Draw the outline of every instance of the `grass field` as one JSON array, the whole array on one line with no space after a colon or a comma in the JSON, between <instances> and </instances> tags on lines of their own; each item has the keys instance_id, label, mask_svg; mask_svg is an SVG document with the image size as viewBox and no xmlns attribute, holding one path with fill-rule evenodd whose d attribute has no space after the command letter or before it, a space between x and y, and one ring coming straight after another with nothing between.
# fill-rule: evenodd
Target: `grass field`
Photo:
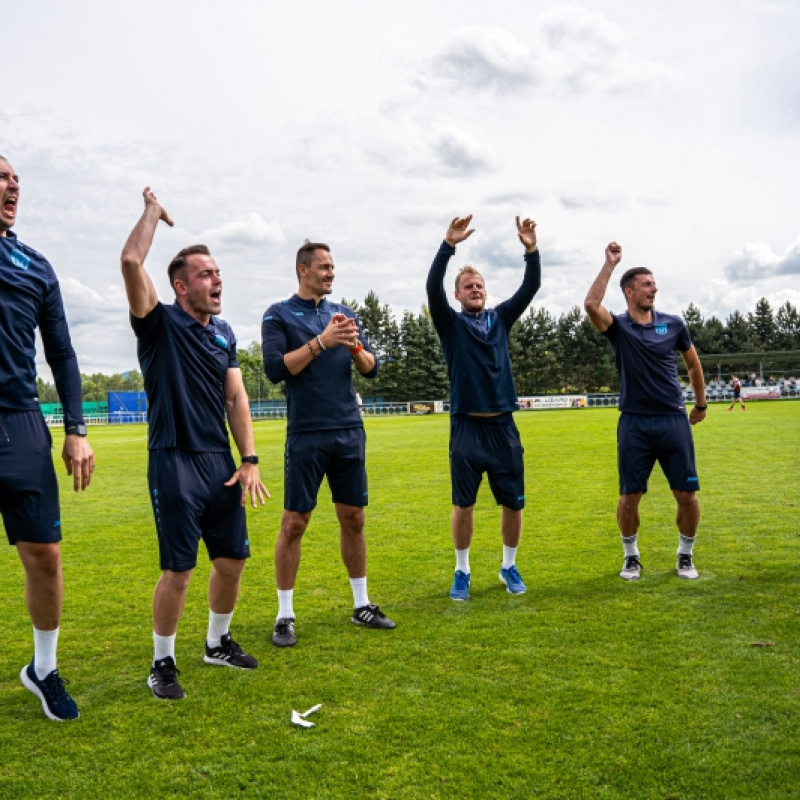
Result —
<instances>
[{"instance_id":1,"label":"grass field","mask_svg":"<svg viewBox=\"0 0 800 800\"><path fill-rule=\"evenodd\" d=\"M622 557L616 523L615 410L529 412L516 415L526 448L528 507L518 563L530 590L522 598L509 596L496 578L500 562L499 514L484 486L476 512L471 601L455 604L447 598L454 562L450 536L446 416L367 420L370 497L367 526L370 594L399 624L392 633L359 629L348 622L351 598L326 488L306 538L295 598L299 643L282 651L268 643L277 608L272 553L282 505L283 422L257 423L256 438L272 499L268 507L249 513L252 551L232 629L235 637L262 662L253 674L203 665L208 564L201 555L178 636L177 653L187 700L170 704L153 700L145 684L151 656L150 602L157 575L157 549L146 487L146 430L142 425L92 429L98 469L86 495L63 491L65 606L58 662L83 715L75 724L53 724L18 680L19 670L31 657L31 631L23 605L22 572L14 551L7 547L0 571L5 633L0 662L0 799L35 798L611 798L786 798L800 796L800 644L798 640L798 454L800 450L800 402L750 403L745 414L712 405L705 423L695 428L703 515L695 556L701 580L682 582L675 575L674 501L658 471L642 504L641 552L645 570L638 585L619 580ZM290 725L290 712L318 704L313 730Z\"/></svg>"}]
</instances>

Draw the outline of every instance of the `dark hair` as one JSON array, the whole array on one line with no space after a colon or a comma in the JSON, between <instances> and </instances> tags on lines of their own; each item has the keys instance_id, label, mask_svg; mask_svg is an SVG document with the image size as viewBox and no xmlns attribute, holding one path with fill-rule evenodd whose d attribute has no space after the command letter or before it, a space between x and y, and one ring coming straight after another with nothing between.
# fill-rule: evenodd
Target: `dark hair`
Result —
<instances>
[{"instance_id":1,"label":"dark hair","mask_svg":"<svg viewBox=\"0 0 800 800\"><path fill-rule=\"evenodd\" d=\"M644 267L635 267L626 271L622 276L620 280L620 287L624 295L624 293L626 288L632 284L635 278L639 275L653 275L652 271Z\"/></svg>"},{"instance_id":2,"label":"dark hair","mask_svg":"<svg viewBox=\"0 0 800 800\"><path fill-rule=\"evenodd\" d=\"M330 247L324 243L314 243L307 239L299 249L296 258L296 273L299 282L300 277L299 266L310 267L315 258L315 251L321 249L330 252Z\"/></svg>"},{"instance_id":3,"label":"dark hair","mask_svg":"<svg viewBox=\"0 0 800 800\"><path fill-rule=\"evenodd\" d=\"M167 270L170 284L174 289L174 283L178 276L178 273L186 267L186 257L193 254L200 254L210 256L210 250L206 245L198 244L186 247L179 251L170 263Z\"/></svg>"}]
</instances>

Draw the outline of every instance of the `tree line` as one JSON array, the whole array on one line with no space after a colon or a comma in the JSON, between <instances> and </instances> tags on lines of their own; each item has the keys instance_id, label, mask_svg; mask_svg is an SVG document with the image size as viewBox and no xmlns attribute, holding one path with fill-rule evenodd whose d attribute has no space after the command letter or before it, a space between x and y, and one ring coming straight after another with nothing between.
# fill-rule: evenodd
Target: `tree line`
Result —
<instances>
[{"instance_id":1,"label":"tree line","mask_svg":"<svg viewBox=\"0 0 800 800\"><path fill-rule=\"evenodd\" d=\"M616 391L620 387L611 347L577 306L557 317L541 307L532 306L510 331L510 354L519 395ZM417 313L405 310L399 320L374 292L368 292L363 302L343 300L356 312L366 336L379 360L380 367L377 379L370 381L356 375L355 387L365 401L401 402L447 398L449 385L443 352L426 306ZM713 316L706 318L692 302L682 313L702 361L703 354L736 354L800 350L800 312L788 301L774 311L766 298L761 298L751 313L733 312L724 322ZM260 342L253 342L237 351L250 401L283 400L283 385L273 386L264 375ZM142 374L134 370L125 373L81 375L84 401L103 401L109 391L142 391ZM38 378L40 402L58 402L54 386ZM758 359L739 368L757 368ZM800 363L791 364L796 372ZM712 365L704 363L707 373Z\"/></svg>"}]
</instances>

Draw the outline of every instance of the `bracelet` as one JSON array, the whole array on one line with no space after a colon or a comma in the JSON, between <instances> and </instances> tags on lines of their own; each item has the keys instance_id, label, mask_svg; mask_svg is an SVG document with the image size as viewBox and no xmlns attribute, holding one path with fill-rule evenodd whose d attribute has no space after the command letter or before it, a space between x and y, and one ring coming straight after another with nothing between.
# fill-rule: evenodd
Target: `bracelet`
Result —
<instances>
[{"instance_id":1,"label":"bracelet","mask_svg":"<svg viewBox=\"0 0 800 800\"><path fill-rule=\"evenodd\" d=\"M695 404L694 408L697 410L702 412L706 410L708 406L707 404L701 405Z\"/></svg>"},{"instance_id":2,"label":"bracelet","mask_svg":"<svg viewBox=\"0 0 800 800\"><path fill-rule=\"evenodd\" d=\"M316 338L318 344L321 349L321 351L323 351L327 349L322 343L321 339L319 335L317 335Z\"/></svg>"},{"instance_id":3,"label":"bracelet","mask_svg":"<svg viewBox=\"0 0 800 800\"><path fill-rule=\"evenodd\" d=\"M359 342L357 346L354 348L348 348L348 351L353 355L354 355L360 352L364 349L363 344L364 343Z\"/></svg>"},{"instance_id":4,"label":"bracelet","mask_svg":"<svg viewBox=\"0 0 800 800\"><path fill-rule=\"evenodd\" d=\"M306 342L306 343L311 353L312 357L312 359L316 359L318 355L313 349L311 345L311 340L310 340Z\"/></svg>"}]
</instances>

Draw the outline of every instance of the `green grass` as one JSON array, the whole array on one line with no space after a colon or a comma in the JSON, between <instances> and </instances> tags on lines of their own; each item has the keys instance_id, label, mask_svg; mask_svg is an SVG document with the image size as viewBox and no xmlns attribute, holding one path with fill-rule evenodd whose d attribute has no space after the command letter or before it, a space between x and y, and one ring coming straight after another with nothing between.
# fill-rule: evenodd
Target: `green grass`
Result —
<instances>
[{"instance_id":1,"label":"green grass","mask_svg":"<svg viewBox=\"0 0 800 800\"><path fill-rule=\"evenodd\" d=\"M177 653L187 700L170 704L153 700L145 684L151 653L150 601L158 574L156 541L146 489L146 431L142 425L91 430L99 467L89 492L76 496L62 479L66 598L58 663L83 714L75 724L53 724L19 682L18 671L31 656L31 632L23 602L21 566L9 547L0 568L0 594L4 599L4 640L0 662L0 798L415 798L786 798L796 796L800 757L800 645L798 641L798 453L800 449L800 403L750 403L745 414L714 405L696 432L703 515L695 557L702 579L685 583L675 577L674 501L658 469L642 505L640 544L645 571L638 585L618 579L622 556L616 524L615 414L613 410L530 412L516 415L526 448L528 506L518 563L530 589L524 597L510 597L496 578L500 559L499 514L485 486L479 500L472 554L472 600L457 605L446 597L455 564L449 534L448 420L445 416L367 420L371 504L367 524L370 594L399 624L394 632L365 631L348 623L351 593L339 556L337 533L326 487L307 534L295 597L299 643L294 649L277 650L268 643L276 605L272 552L282 507L283 422L257 423L256 437L272 498L268 508L249 512L253 556L245 572L233 635L262 661L254 674L203 665L208 565L202 553L178 634ZM290 725L290 712L323 703L309 731Z\"/></svg>"}]
</instances>

